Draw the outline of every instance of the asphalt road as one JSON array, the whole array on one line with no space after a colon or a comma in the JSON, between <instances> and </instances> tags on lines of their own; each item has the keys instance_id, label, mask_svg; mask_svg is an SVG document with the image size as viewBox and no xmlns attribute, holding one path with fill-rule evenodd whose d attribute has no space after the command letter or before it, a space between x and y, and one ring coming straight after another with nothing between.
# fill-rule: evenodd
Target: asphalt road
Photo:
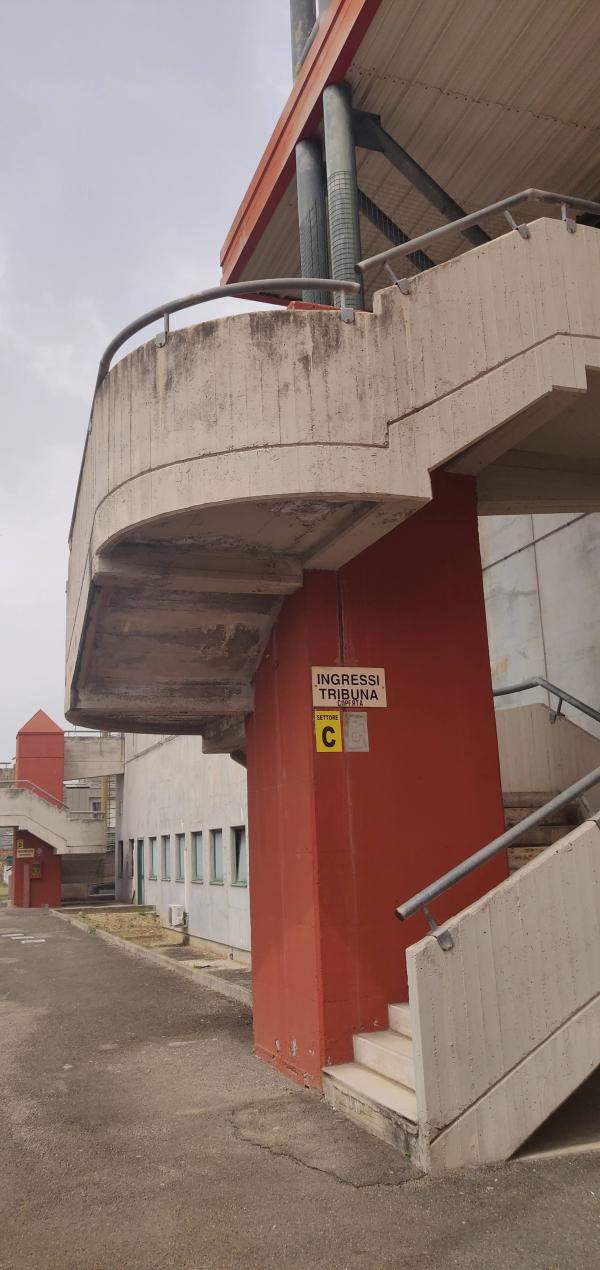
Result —
<instances>
[{"instance_id":1,"label":"asphalt road","mask_svg":"<svg viewBox=\"0 0 600 1270\"><path fill-rule=\"evenodd\" d=\"M185 981L167 968L147 965L46 913L0 911L0 1265L3 1270L149 1270L154 1268L280 1270L377 1270L381 1267L495 1270L597 1270L600 1265L600 1153L542 1162L515 1162L492 1169L457 1173L440 1180L417 1177L395 1152L338 1117L316 1096L291 1085L252 1057L250 1016L245 1007Z\"/></svg>"}]
</instances>

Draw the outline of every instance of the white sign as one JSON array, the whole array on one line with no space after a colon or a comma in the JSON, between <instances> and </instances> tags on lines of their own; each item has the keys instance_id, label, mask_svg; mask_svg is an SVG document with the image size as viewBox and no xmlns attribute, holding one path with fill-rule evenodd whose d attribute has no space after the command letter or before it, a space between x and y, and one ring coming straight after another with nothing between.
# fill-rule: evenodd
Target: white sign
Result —
<instances>
[{"instance_id":1,"label":"white sign","mask_svg":"<svg viewBox=\"0 0 600 1270\"><path fill-rule=\"evenodd\" d=\"M367 707L387 707L385 673L384 668L341 667L312 667L312 691L314 707L329 707L363 709Z\"/></svg>"}]
</instances>

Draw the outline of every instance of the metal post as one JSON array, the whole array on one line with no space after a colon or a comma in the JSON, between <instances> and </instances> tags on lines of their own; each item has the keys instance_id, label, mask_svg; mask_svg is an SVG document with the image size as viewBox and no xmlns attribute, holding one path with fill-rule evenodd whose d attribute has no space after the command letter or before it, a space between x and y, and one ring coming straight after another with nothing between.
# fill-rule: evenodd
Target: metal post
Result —
<instances>
[{"instance_id":1,"label":"metal post","mask_svg":"<svg viewBox=\"0 0 600 1270\"><path fill-rule=\"evenodd\" d=\"M327 236L327 219L325 182L321 144L318 138L310 138L299 142L296 147L297 193L301 272L305 277L327 277L329 270L329 256ZM321 291L303 291L303 299L309 303L330 304L329 293Z\"/></svg>"},{"instance_id":2,"label":"metal post","mask_svg":"<svg viewBox=\"0 0 600 1270\"><path fill-rule=\"evenodd\" d=\"M327 86L323 94L323 108L328 201L329 234L331 261L336 277L354 280L357 276L355 268L361 254L358 193L351 90L346 83ZM362 295L348 295L345 302L356 309L362 307ZM339 307L341 303L341 293L335 293L335 303Z\"/></svg>"},{"instance_id":3,"label":"metal post","mask_svg":"<svg viewBox=\"0 0 600 1270\"><path fill-rule=\"evenodd\" d=\"M293 76L295 80L302 62L305 49L317 21L316 0L290 0L291 43Z\"/></svg>"}]
</instances>

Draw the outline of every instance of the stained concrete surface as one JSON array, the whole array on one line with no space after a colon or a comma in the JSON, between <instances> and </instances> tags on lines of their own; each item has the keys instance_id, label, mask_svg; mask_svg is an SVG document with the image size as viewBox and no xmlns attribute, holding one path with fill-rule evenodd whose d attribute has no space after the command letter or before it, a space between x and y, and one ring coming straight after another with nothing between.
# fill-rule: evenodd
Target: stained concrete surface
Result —
<instances>
[{"instance_id":1,"label":"stained concrete surface","mask_svg":"<svg viewBox=\"0 0 600 1270\"><path fill-rule=\"evenodd\" d=\"M518 1264L536 1270L590 1270L598 1266L600 1241L600 1159L596 1153L459 1173L437 1180L419 1177L397 1153L339 1117L315 1095L291 1085L252 1057L250 1017L245 1007L177 977L166 967L146 964L46 913L0 910L0 1266L5 1270L152 1270L159 1267L229 1270L233 1267L351 1270L384 1267L453 1267L501 1270Z\"/></svg>"}]
</instances>

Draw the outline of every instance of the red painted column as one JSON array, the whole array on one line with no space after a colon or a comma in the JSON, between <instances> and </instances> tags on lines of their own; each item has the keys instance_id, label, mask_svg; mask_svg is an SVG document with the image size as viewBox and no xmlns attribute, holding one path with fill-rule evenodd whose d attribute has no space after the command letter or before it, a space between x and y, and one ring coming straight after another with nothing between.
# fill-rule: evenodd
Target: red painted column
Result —
<instances>
[{"instance_id":1,"label":"red painted column","mask_svg":"<svg viewBox=\"0 0 600 1270\"><path fill-rule=\"evenodd\" d=\"M53 804L62 804L64 793L64 731L40 709L18 732L16 741L15 786L26 789L31 788L36 795ZM61 861L50 846L32 834L16 830L10 896L10 903L18 907L39 907L45 904L53 906L61 903ZM17 842L22 842L25 850L34 853L18 859Z\"/></svg>"},{"instance_id":2,"label":"red painted column","mask_svg":"<svg viewBox=\"0 0 600 1270\"><path fill-rule=\"evenodd\" d=\"M22 841L25 850L34 852L31 856L18 859L15 852L11 881L10 902L14 907L41 907L45 905L53 907L60 905L61 895L61 859L48 844L29 832L16 831L15 836L15 848L17 841Z\"/></svg>"},{"instance_id":3,"label":"red painted column","mask_svg":"<svg viewBox=\"0 0 600 1270\"><path fill-rule=\"evenodd\" d=\"M407 999L405 949L427 930L420 916L403 925L395 918L394 907L503 830L503 814L476 517L475 485L471 477L437 475L433 502L337 573L307 572L304 587L285 603L256 680L255 710L247 728L255 1052L299 1080L320 1086L322 1066L351 1059L353 1032L387 1027L387 1003ZM310 667L335 664L385 668L388 708L368 710L370 752L317 754L314 741ZM460 909L506 876L506 860L495 860L433 906L437 919Z\"/></svg>"}]
</instances>

